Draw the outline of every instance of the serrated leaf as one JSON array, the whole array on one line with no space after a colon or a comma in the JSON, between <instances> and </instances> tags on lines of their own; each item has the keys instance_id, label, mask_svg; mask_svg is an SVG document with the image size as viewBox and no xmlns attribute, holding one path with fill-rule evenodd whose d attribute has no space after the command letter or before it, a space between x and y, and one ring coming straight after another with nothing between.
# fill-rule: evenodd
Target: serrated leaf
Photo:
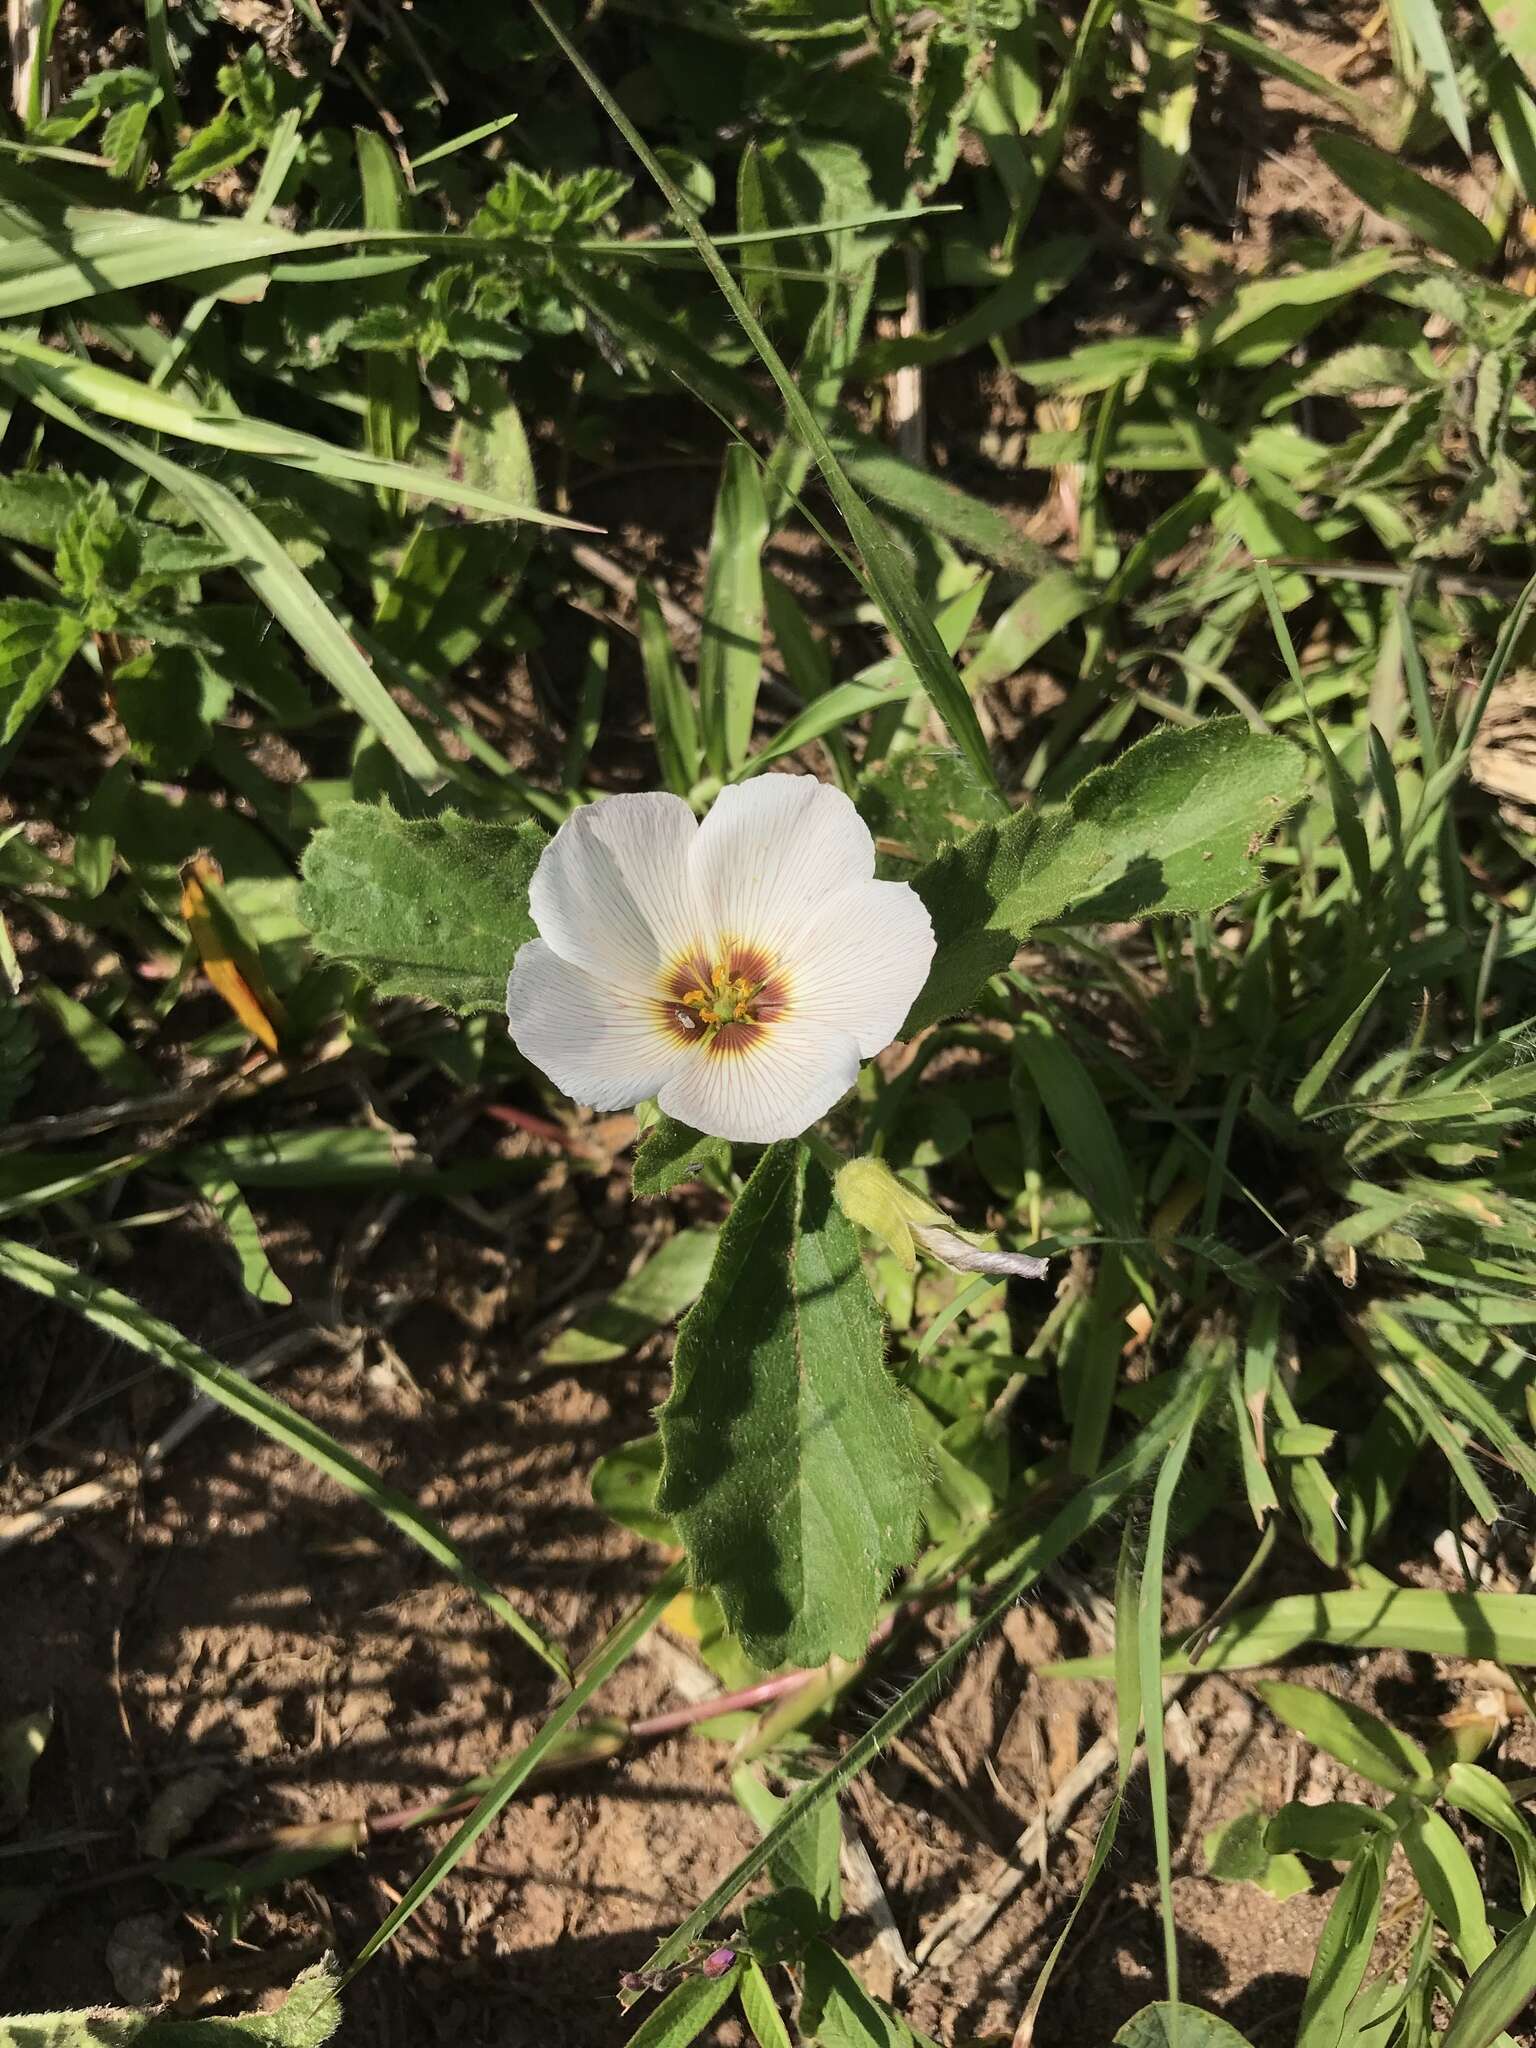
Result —
<instances>
[{"instance_id":1,"label":"serrated leaf","mask_svg":"<svg viewBox=\"0 0 1536 2048\"><path fill-rule=\"evenodd\" d=\"M27 719L58 682L86 637L85 627L72 613L39 600L17 598L0 600L0 747L9 743L20 732Z\"/></svg>"},{"instance_id":2,"label":"serrated leaf","mask_svg":"<svg viewBox=\"0 0 1536 2048\"><path fill-rule=\"evenodd\" d=\"M320 953L358 967L381 995L418 995L460 1012L500 1009L517 949L537 934L527 907L527 889L546 839L535 825L479 822L450 813L428 820L405 820L389 808L348 804L310 842L304 856L300 908Z\"/></svg>"},{"instance_id":3,"label":"serrated leaf","mask_svg":"<svg viewBox=\"0 0 1536 2048\"><path fill-rule=\"evenodd\" d=\"M680 1183L694 1178L702 1166L709 1164L727 1168L731 1155L730 1140L701 1134L662 1114L648 1130L636 1152L632 1174L632 1190L637 1198L653 1198L667 1193Z\"/></svg>"},{"instance_id":4,"label":"serrated leaf","mask_svg":"<svg viewBox=\"0 0 1536 2048\"><path fill-rule=\"evenodd\" d=\"M693 1583L713 1590L751 1657L765 1666L822 1663L830 1655L861 1656L888 1580L912 1555L924 1477L911 1409L886 1370L880 1320L862 1266L856 1233L833 1200L830 1179L797 1143L766 1150L725 1226L705 1292L678 1332L672 1392L660 1415L665 1471L657 1505L676 1520L687 1550Z\"/></svg>"},{"instance_id":5,"label":"serrated leaf","mask_svg":"<svg viewBox=\"0 0 1536 2048\"><path fill-rule=\"evenodd\" d=\"M1125 919L1156 913L1190 914L1214 910L1257 883L1261 846L1302 793L1304 758L1288 741L1254 733L1239 719L1215 719L1191 729L1166 729L1148 736L1115 762L1090 773L1057 812L1018 812L1006 824L985 826L918 873L913 884L931 912L940 943L928 982L905 1023L903 1036L968 1004L987 977L1006 965L1019 943L1043 922Z\"/></svg>"},{"instance_id":6,"label":"serrated leaf","mask_svg":"<svg viewBox=\"0 0 1536 2048\"><path fill-rule=\"evenodd\" d=\"M254 126L238 108L230 106L223 109L179 150L168 165L165 174L167 182L173 189L181 190L201 182L240 162L259 145L260 137Z\"/></svg>"},{"instance_id":7,"label":"serrated leaf","mask_svg":"<svg viewBox=\"0 0 1536 2048\"><path fill-rule=\"evenodd\" d=\"M1356 137L1322 131L1312 138L1318 155L1328 167L1364 204L1467 268L1480 271L1492 263L1496 250L1488 228L1460 202L1409 168L1406 164Z\"/></svg>"},{"instance_id":8,"label":"serrated leaf","mask_svg":"<svg viewBox=\"0 0 1536 2048\"><path fill-rule=\"evenodd\" d=\"M86 480L58 471L39 473L20 473L0 478L0 536L38 547L56 547L67 522L88 496L92 488Z\"/></svg>"}]
</instances>

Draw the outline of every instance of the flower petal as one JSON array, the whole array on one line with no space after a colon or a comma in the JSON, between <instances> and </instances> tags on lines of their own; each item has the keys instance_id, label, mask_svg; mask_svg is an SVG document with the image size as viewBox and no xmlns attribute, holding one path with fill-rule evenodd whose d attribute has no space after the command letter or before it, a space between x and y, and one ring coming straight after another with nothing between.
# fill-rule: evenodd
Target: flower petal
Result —
<instances>
[{"instance_id":1,"label":"flower petal","mask_svg":"<svg viewBox=\"0 0 1536 2048\"><path fill-rule=\"evenodd\" d=\"M529 907L540 936L558 955L612 985L650 996L656 992L662 969L698 938L698 922L690 886L690 852L699 831L688 804L668 793L614 795L577 810L561 826L542 854L529 889Z\"/></svg>"},{"instance_id":2,"label":"flower petal","mask_svg":"<svg viewBox=\"0 0 1536 2048\"><path fill-rule=\"evenodd\" d=\"M707 920L709 937L731 937L774 953L781 949L827 896L868 881L874 874L874 846L868 830L848 797L808 776L766 775L722 790L699 831L691 857L695 897Z\"/></svg>"},{"instance_id":3,"label":"flower petal","mask_svg":"<svg viewBox=\"0 0 1536 2048\"><path fill-rule=\"evenodd\" d=\"M710 1049L685 1050L681 1063L660 1093L660 1106L665 1113L701 1132L742 1141L767 1143L799 1135L832 1107L857 1079L859 1059L856 1043L850 1035L789 1019L770 1027L745 1051L724 1053Z\"/></svg>"},{"instance_id":4,"label":"flower petal","mask_svg":"<svg viewBox=\"0 0 1536 2048\"><path fill-rule=\"evenodd\" d=\"M681 1064L697 1056L667 1035L650 1000L634 997L561 958L544 940L536 939L520 947L508 982L507 1011L511 1036L519 1051L576 1102L604 1111L626 1108L661 1091Z\"/></svg>"},{"instance_id":5,"label":"flower petal","mask_svg":"<svg viewBox=\"0 0 1536 2048\"><path fill-rule=\"evenodd\" d=\"M846 889L821 906L789 944L784 956L795 1014L855 1037L862 1058L872 1057L892 1042L927 978L936 946L930 917L921 899L906 882L867 881L857 888Z\"/></svg>"}]
</instances>

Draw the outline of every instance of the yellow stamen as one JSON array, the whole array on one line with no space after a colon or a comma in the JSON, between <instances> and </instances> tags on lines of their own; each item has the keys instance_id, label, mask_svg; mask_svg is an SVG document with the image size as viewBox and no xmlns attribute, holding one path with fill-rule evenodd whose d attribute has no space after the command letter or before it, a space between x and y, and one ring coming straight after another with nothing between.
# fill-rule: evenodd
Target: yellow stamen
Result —
<instances>
[{"instance_id":1,"label":"yellow stamen","mask_svg":"<svg viewBox=\"0 0 1536 2048\"><path fill-rule=\"evenodd\" d=\"M714 964L709 989L697 985L683 994L682 1001L685 1006L698 1012L712 1027L739 1021L749 1016L749 1006L763 985L732 974L728 964L724 961Z\"/></svg>"}]
</instances>

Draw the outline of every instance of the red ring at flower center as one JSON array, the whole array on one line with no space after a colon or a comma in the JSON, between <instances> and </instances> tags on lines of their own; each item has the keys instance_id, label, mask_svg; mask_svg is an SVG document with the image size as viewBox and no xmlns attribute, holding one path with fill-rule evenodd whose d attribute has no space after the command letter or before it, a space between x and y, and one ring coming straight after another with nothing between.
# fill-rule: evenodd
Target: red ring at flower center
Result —
<instances>
[{"instance_id":1,"label":"red ring at flower center","mask_svg":"<svg viewBox=\"0 0 1536 2048\"><path fill-rule=\"evenodd\" d=\"M767 1028L784 1015L790 1001L786 971L760 947L724 937L713 945L695 944L686 949L663 974L658 1010L662 1025L676 1042L694 1046L716 1057L744 1053L763 1040Z\"/></svg>"}]
</instances>

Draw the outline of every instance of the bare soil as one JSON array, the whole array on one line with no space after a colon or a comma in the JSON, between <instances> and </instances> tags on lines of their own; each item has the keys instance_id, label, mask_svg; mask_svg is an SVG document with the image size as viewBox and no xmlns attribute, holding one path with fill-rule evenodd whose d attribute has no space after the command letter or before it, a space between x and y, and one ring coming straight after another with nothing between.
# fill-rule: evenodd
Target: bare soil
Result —
<instances>
[{"instance_id":1,"label":"bare soil","mask_svg":"<svg viewBox=\"0 0 1536 2048\"><path fill-rule=\"evenodd\" d=\"M444 1837L443 1826L390 1833L255 1900L232 1931L215 1901L136 1870L149 1857L341 1817L386 1815L439 1798L525 1741L557 1695L546 1668L463 1591L307 1466L218 1415L172 1455L163 1475L108 1511L69 1518L8 1561L0 1719L52 1706L55 1719L16 1846L78 1829L88 1838L7 1873L67 1877L66 1895L4 1943L0 2002L13 2011L164 1994L184 2014L275 1991L323 1949L353 1953ZM654 1359L560 1375L535 1371L550 1304L618 1272L635 1244L619 1186L554 1162L547 1185L497 1240L418 1204L404 1210L356 1276L346 1303L351 1348L317 1340L278 1378L284 1395L434 1512L483 1572L577 1657L653 1583L661 1557L595 1510L587 1475L602 1452L646 1431L665 1373ZM683 1735L545 1783L511 1808L348 1997L348 2039L591 2048L625 2038L616 1986L749 1846L724 1743ZM1017 1611L940 1704L854 1790L846 1820L870 1856L907 1955L961 1900L995 1882L1027 1822L1109 1723L1109 1688L1042 1678L1040 1665L1096 1646L1093 1580L1108 1564L1085 1554L1087 1572ZM1208 1876L1202 1838L1248 1805L1335 1794L1339 1779L1268 1719L1244 1680L1213 1675L1193 1683L1170 1720L1177 1895L1185 1992L1225 2013L1261 2047L1289 2038L1333 1880L1286 1904ZM14 1311L5 1434L24 1437L0 1509L14 1510L132 1461L187 1397L74 1319L25 1303ZM948 1963L902 1974L867 1916L845 1922L845 1947L873 1983L943 2043L1010 2037L1037 1971L1075 1897L1109 1789L1101 1780L986 1932ZM1039 2023L1042 2048L1101 2042L1160 1986L1162 1961L1148 1810L1140 1781L1110 1875L1088 1906ZM191 1226L132 1272L134 1290L227 1358L249 1355L255 1323L220 1250ZM1487 1675L1382 1656L1305 1674L1418 1728L1487 1687ZM285 1199L272 1253L300 1300L329 1315L328 1275L358 1216ZM688 1644L669 1636L622 1670L596 1705L625 1719L675 1707ZM1223 1591L1231 1571L1190 1556L1179 1568L1178 1606L1191 1617ZM881 1676L898 1682L958 1623L942 1610ZM844 1741L875 1702L853 1700L829 1741ZM1383 1959L1409 1934L1388 1909Z\"/></svg>"}]
</instances>

